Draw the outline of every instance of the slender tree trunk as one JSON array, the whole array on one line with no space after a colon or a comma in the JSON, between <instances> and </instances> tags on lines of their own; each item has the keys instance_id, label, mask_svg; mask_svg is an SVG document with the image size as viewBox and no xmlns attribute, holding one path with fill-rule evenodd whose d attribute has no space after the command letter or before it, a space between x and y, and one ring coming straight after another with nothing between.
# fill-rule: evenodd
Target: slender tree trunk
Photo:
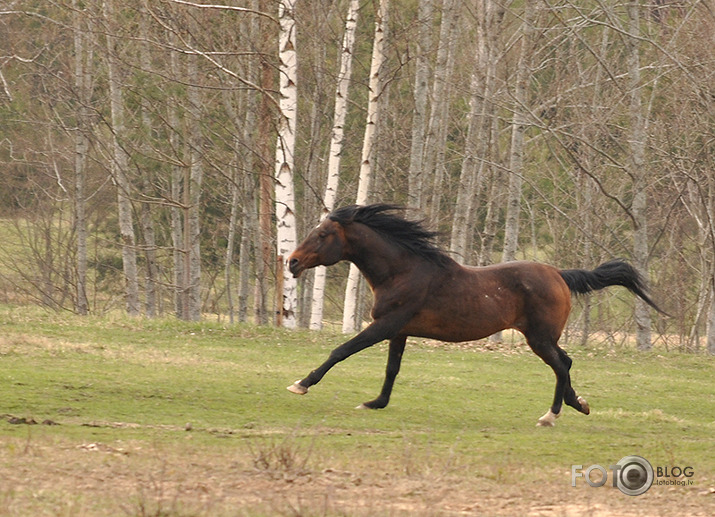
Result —
<instances>
[{"instance_id":1,"label":"slender tree trunk","mask_svg":"<svg viewBox=\"0 0 715 517\"><path fill-rule=\"evenodd\" d=\"M226 285L227 307L230 325L234 323L234 310L232 283L232 269L235 243L237 231L237 223L239 208L239 189L237 184L239 177L237 172L238 164L232 166L231 183L230 187L231 197L228 234L224 268L224 280ZM234 148L238 149L240 144L237 137L234 140Z\"/></svg>"},{"instance_id":2,"label":"slender tree trunk","mask_svg":"<svg viewBox=\"0 0 715 517\"><path fill-rule=\"evenodd\" d=\"M433 0L419 0L418 16L419 30L414 88L414 109L412 121L412 129L408 186L408 206L421 209L423 205L424 175L423 165L425 138L427 120L429 84L429 65L428 52L432 44Z\"/></svg>"},{"instance_id":3,"label":"slender tree trunk","mask_svg":"<svg viewBox=\"0 0 715 517\"><path fill-rule=\"evenodd\" d=\"M141 205L140 220L144 244L144 254L146 262L145 309L147 317L156 317L158 309L158 288L159 284L158 273L156 234L151 202L142 201ZM142 171L140 178L140 184L143 196L149 196L153 189L152 174L148 171ZM145 100L141 106L141 117L144 131L147 136L152 133L152 123L148 107ZM151 61L146 44L140 44L140 59L143 70L147 71L151 70ZM150 41L149 32L147 25L148 13L142 13L141 29L145 41ZM145 155L150 154L149 138L142 145Z\"/></svg>"},{"instance_id":4,"label":"slender tree trunk","mask_svg":"<svg viewBox=\"0 0 715 517\"><path fill-rule=\"evenodd\" d=\"M639 1L631 1L628 5L629 34L626 38L627 44L630 97L629 117L630 121L630 135L629 139L631 175L633 179L633 199L631 208L635 226L634 231L634 259L635 265L644 277L648 278L648 216L647 211L645 155L646 145L646 126L647 122L642 105L642 87L640 77L640 30ZM647 350L651 348L651 327L650 308L641 300L636 297L635 308L635 319L637 328L636 339L638 349Z\"/></svg>"},{"instance_id":5,"label":"slender tree trunk","mask_svg":"<svg viewBox=\"0 0 715 517\"><path fill-rule=\"evenodd\" d=\"M509 181L503 255L501 261L506 262L515 260L518 246L523 176L524 136L527 126L527 119L526 110L528 109L527 84L530 73L530 62L528 54L531 44L532 25L534 17L534 4L526 1L524 16L521 26L521 44L516 72L513 105L512 132L511 136Z\"/></svg>"},{"instance_id":6,"label":"slender tree trunk","mask_svg":"<svg viewBox=\"0 0 715 517\"><path fill-rule=\"evenodd\" d=\"M328 172L325 191L323 199L323 217L333 210L339 184L340 165L344 139L344 126L347 113L347 105L352 66L352 58L354 47L359 5L359 0L350 0L341 51L340 62L340 67L336 89L333 123L328 160ZM322 328L326 274L325 266L318 266L315 271L312 298L310 322L309 327L313 330L318 330Z\"/></svg>"},{"instance_id":7,"label":"slender tree trunk","mask_svg":"<svg viewBox=\"0 0 715 517\"><path fill-rule=\"evenodd\" d=\"M177 318L184 319L184 304L185 298L184 293L186 289L183 272L184 242L183 222L181 205L182 201L182 190L183 166L173 164L171 174L171 198L173 203L170 209L171 219L171 231L173 250L173 281L174 303L174 313ZM180 139L177 132L179 121L176 106L169 106L169 119L173 129L170 139L175 150L180 150Z\"/></svg>"},{"instance_id":8,"label":"slender tree trunk","mask_svg":"<svg viewBox=\"0 0 715 517\"><path fill-rule=\"evenodd\" d=\"M268 280L271 274L273 259L272 242L273 226L272 222L273 210L273 171L271 166L275 157L272 151L273 133L273 122L272 103L264 92L261 97L257 127L258 133L257 153L259 162L256 167L259 177L259 202L258 215L259 231L257 235L257 248L260 252L260 258L257 259L255 292L254 296L255 302L256 324L263 325L268 324ZM266 92L273 91L274 87L274 67L263 58L261 65L261 87ZM273 25L262 19L260 31L263 36L262 47L267 56L271 54L270 49L274 43L274 34ZM266 0L260 0L260 11L269 13L271 4Z\"/></svg>"},{"instance_id":9,"label":"slender tree trunk","mask_svg":"<svg viewBox=\"0 0 715 517\"><path fill-rule=\"evenodd\" d=\"M175 162L171 165L170 182L170 232L172 243L172 292L175 318L184 319L184 295L186 288L184 281L183 266L184 248L184 237L182 213L182 198L183 162L182 152L183 146L182 140L181 119L178 107L178 97L172 95L168 104L166 116L169 124L169 144L175 156ZM180 66L178 52L171 52L169 56L169 66L172 77L177 78L183 76ZM167 31L167 37L171 44L176 45L176 35Z\"/></svg>"},{"instance_id":10,"label":"slender tree trunk","mask_svg":"<svg viewBox=\"0 0 715 517\"><path fill-rule=\"evenodd\" d=\"M455 206L450 243L450 248L458 262L465 263L474 260L471 250L475 219L475 206L484 188L485 180L488 175L488 152L490 145L493 111L494 73L495 67L490 58L493 54L492 33L495 29L494 7L491 0L481 0L477 6L477 34L475 48L475 63L470 86L470 105L469 122ZM480 262L478 256L476 262Z\"/></svg>"},{"instance_id":11,"label":"slender tree trunk","mask_svg":"<svg viewBox=\"0 0 715 517\"><path fill-rule=\"evenodd\" d=\"M279 5L279 16L280 24L279 47L280 119L275 164L275 189L277 232L277 247L279 263L284 265L281 271L277 271L278 276L283 275L282 307L277 310L282 311L282 326L294 329L297 325L297 282L286 266L287 258L297 244L297 236L295 212L295 199L293 178L295 165L294 157L297 115L297 67L295 14L296 0L282 0Z\"/></svg>"},{"instance_id":12,"label":"slender tree trunk","mask_svg":"<svg viewBox=\"0 0 715 517\"><path fill-rule=\"evenodd\" d=\"M581 204L581 212L583 215L584 232L586 235L583 252L584 256L583 262L585 267L587 263L592 263L592 247L590 237L593 233L593 201L594 187L589 177L582 177L582 184L583 198ZM588 294L583 298L583 312L582 325L581 346L585 347L588 345L591 323L592 295Z\"/></svg>"},{"instance_id":13,"label":"slender tree trunk","mask_svg":"<svg viewBox=\"0 0 715 517\"><path fill-rule=\"evenodd\" d=\"M243 322L247 321L252 267L258 270L259 256L254 256L254 266L252 266L250 252L253 242L260 238L260 233L257 222L258 216L256 197L256 179L255 172L239 174L242 182L243 202L242 201L243 212L240 247L238 294L238 321ZM259 103L258 92L251 90L246 92L245 117L243 128L243 142L254 142L254 129L258 125L256 119ZM248 64L247 75L250 81L255 84L260 83L260 63L255 59L251 59ZM249 23L249 34L253 37L257 37L260 31L260 22L257 17L253 17ZM252 171L261 170L254 152L250 152L250 157L245 160ZM254 10L258 10L259 6L258 0L252 0L251 6Z\"/></svg>"},{"instance_id":14,"label":"slender tree trunk","mask_svg":"<svg viewBox=\"0 0 715 517\"><path fill-rule=\"evenodd\" d=\"M707 214L707 223L710 227L710 244L711 248L710 259L710 301L706 329L706 349L709 354L715 355L715 180L711 174L707 174L707 199L703 200L704 207Z\"/></svg>"},{"instance_id":15,"label":"slender tree trunk","mask_svg":"<svg viewBox=\"0 0 715 517\"><path fill-rule=\"evenodd\" d=\"M74 17L75 83L78 99L78 105L76 113L77 120L75 138L75 222L77 238L77 256L76 260L77 276L77 290L75 311L82 316L88 314L89 310L87 295L87 238L88 234L86 216L86 204L85 195L87 154L89 150L88 129L89 131L88 107L91 97L91 72L90 68L92 60L91 46L87 45L82 20L82 14L78 11L77 0L73 0Z\"/></svg>"},{"instance_id":16,"label":"slender tree trunk","mask_svg":"<svg viewBox=\"0 0 715 517\"><path fill-rule=\"evenodd\" d=\"M490 3L483 0L477 4L477 19L474 69L470 83L470 103L469 122L465 144L464 156L461 167L450 242L450 249L454 254L455 260L462 264L469 261L469 246L473 220L474 204L478 198L483 185L484 174L476 172L484 170L484 160L478 163L479 155L485 135L484 129L488 127L485 123L485 99L488 95L488 75L489 47L487 33Z\"/></svg>"},{"instance_id":17,"label":"slender tree trunk","mask_svg":"<svg viewBox=\"0 0 715 517\"><path fill-rule=\"evenodd\" d=\"M189 125L187 124L190 162L188 181L184 184L186 204L185 237L186 251L188 255L187 278L188 295L187 300L189 306L185 308L186 319L198 322L201 318L202 299L201 294L201 247L200 212L203 177L201 119L201 97L199 87L194 85L200 84L198 69L198 56L187 56L187 75L190 85L187 92ZM193 27L192 32L199 29Z\"/></svg>"},{"instance_id":18,"label":"slender tree trunk","mask_svg":"<svg viewBox=\"0 0 715 517\"><path fill-rule=\"evenodd\" d=\"M486 211L484 226L482 233L482 243L478 263L481 266L491 264L493 261L492 255L494 250L494 245L497 232L497 226L499 218L499 211L502 200L503 188L503 177L495 167L489 166L485 172L489 177L489 192L487 196Z\"/></svg>"},{"instance_id":19,"label":"slender tree trunk","mask_svg":"<svg viewBox=\"0 0 715 517\"><path fill-rule=\"evenodd\" d=\"M593 267L592 235L594 235L594 197L597 193L595 184L589 176L579 171L579 176L581 180L581 192L583 193L580 210L583 218L584 234L584 244L582 266L588 268ZM593 306L593 294L588 294L583 297L583 312L581 336L581 346L586 347L589 341L591 326L591 314ZM602 94L601 90L603 67L598 67L596 71L592 101L592 115L594 120L598 118L599 100ZM605 62L609 47L611 30L604 26L600 44L600 59ZM586 161L587 168L591 171L593 161L599 159L591 148L584 148L581 159ZM589 124L585 124L581 138L585 141L593 141L597 139L597 131Z\"/></svg>"},{"instance_id":20,"label":"slender tree trunk","mask_svg":"<svg viewBox=\"0 0 715 517\"><path fill-rule=\"evenodd\" d=\"M439 212L441 201L445 150L449 112L450 79L455 61L453 49L454 36L456 32L458 7L456 0L444 0L442 10L442 16L432 92L431 110L425 146L424 169L425 176L423 181L432 183L431 194L427 211L430 219L435 222L439 217Z\"/></svg>"},{"instance_id":21,"label":"slender tree trunk","mask_svg":"<svg viewBox=\"0 0 715 517\"><path fill-rule=\"evenodd\" d=\"M306 160L302 168L305 172L302 179L308 186L315 186L315 190L308 188L304 189L302 206L306 208L303 213L303 223L307 220L312 222L321 216L323 210L319 202L316 207L315 198L317 190L323 183L323 172L321 168L325 158L321 152L323 138L321 134L321 121L324 117L323 108L324 101L323 94L325 90L323 85L325 73L322 69L317 69L315 73L315 86L311 95L310 105L309 132L308 141L310 142L309 147L306 151ZM297 323L299 327L308 328L310 322L312 303L314 280L318 268L313 268L304 276L302 289L299 293ZM324 64L327 60L324 46L322 46L314 57ZM301 166L297 164L297 170L301 170Z\"/></svg>"},{"instance_id":22,"label":"slender tree trunk","mask_svg":"<svg viewBox=\"0 0 715 517\"><path fill-rule=\"evenodd\" d=\"M485 203L486 211L476 263L481 266L493 263L492 256L501 201L502 178L495 164L499 161L499 147L496 90L497 63L500 55L497 37L503 17L502 8L492 0L480 0L483 23L478 24L479 40L486 47L478 53L482 60L478 68L484 76L485 83L482 104L481 124L477 140L477 155L480 159L477 169L476 184L486 192Z\"/></svg>"},{"instance_id":23,"label":"slender tree trunk","mask_svg":"<svg viewBox=\"0 0 715 517\"><path fill-rule=\"evenodd\" d=\"M233 160L230 166L230 211L228 223L227 242L224 267L224 276L227 308L229 316L229 322L233 325L235 317L235 308L233 294L233 279L234 251L238 234L239 214L241 210L241 190L243 186L243 178L250 174L241 174L241 164L243 160L243 154L240 150L242 146L242 137L244 142L250 142L250 129L254 128L255 120L249 120L250 112L247 106L242 106L242 101L249 98L250 92L238 92L238 110L234 105L234 92L227 89L221 92L224 106L226 112L233 123L234 136L233 141ZM239 112L246 113L244 120L239 116ZM251 67L249 63L249 77ZM244 239L241 239L242 247ZM249 80L253 80L252 76Z\"/></svg>"},{"instance_id":24,"label":"slender tree trunk","mask_svg":"<svg viewBox=\"0 0 715 517\"><path fill-rule=\"evenodd\" d=\"M245 175L243 176L244 186L243 191L245 194L243 206L243 221L240 245L238 297L237 301L238 307L238 321L242 322L246 322L248 317L248 310L251 270L250 250L252 241L251 237L258 234L256 219L257 219L255 197L255 185L252 177Z\"/></svg>"},{"instance_id":25,"label":"slender tree trunk","mask_svg":"<svg viewBox=\"0 0 715 517\"><path fill-rule=\"evenodd\" d=\"M132 206L130 197L131 187L128 175L129 157L123 146L123 139L125 131L124 120L124 102L117 51L117 38L111 34L116 26L115 21L113 0L104 0L104 12L108 27L107 37L108 61L108 77L111 112L113 157L111 165L113 177L117 187L118 205L118 218L121 241L125 289L126 309L129 315L138 315L140 311L138 278L136 256L136 242L133 224Z\"/></svg>"},{"instance_id":26,"label":"slender tree trunk","mask_svg":"<svg viewBox=\"0 0 715 517\"><path fill-rule=\"evenodd\" d=\"M159 271L156 254L157 245L156 240L155 227L152 212L151 204L147 202L142 202L141 206L140 219L144 243L145 260L146 260L145 310L148 317L155 317L158 313L158 271ZM148 192L152 187L147 179L143 177L141 183L143 186L144 192Z\"/></svg>"},{"instance_id":27,"label":"slender tree trunk","mask_svg":"<svg viewBox=\"0 0 715 517\"><path fill-rule=\"evenodd\" d=\"M379 121L380 112L379 108L382 89L381 70L384 60L384 48L387 31L387 18L389 10L389 0L380 0L375 18L375 28L369 82L369 94L367 116L361 159L360 173L356 203L363 204L367 203L374 162L376 128ZM351 263L345 294L342 330L346 333L355 332L359 327L357 309L358 293L360 273L355 265Z\"/></svg>"},{"instance_id":28,"label":"slender tree trunk","mask_svg":"<svg viewBox=\"0 0 715 517\"><path fill-rule=\"evenodd\" d=\"M710 301L706 329L706 350L711 355L715 355L715 269L711 274Z\"/></svg>"}]
</instances>

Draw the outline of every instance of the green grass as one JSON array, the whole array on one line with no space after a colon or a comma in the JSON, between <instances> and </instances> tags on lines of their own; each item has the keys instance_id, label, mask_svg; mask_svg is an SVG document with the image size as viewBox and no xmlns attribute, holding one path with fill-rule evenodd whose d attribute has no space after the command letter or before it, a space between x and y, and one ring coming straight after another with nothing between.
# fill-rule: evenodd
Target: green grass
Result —
<instances>
[{"instance_id":1,"label":"green grass","mask_svg":"<svg viewBox=\"0 0 715 517\"><path fill-rule=\"evenodd\" d=\"M303 398L288 393L285 387L321 363L343 337L336 334L162 320L151 321L119 317L85 318L43 312L37 309L0 307L0 416L0 458L24 462L28 443L44 450L63 449L70 459L86 444L102 444L110 450L159 450L177 464L194 455L231 458L242 473L254 469L275 472L306 470L315 474L337 468L365 474L377 470L408 476L452 474L495 482L510 480L530 485L542 481L568 486L572 464L609 466L630 453L646 457L654 465L693 466L698 489L708 489L715 479L713 447L715 432L715 382L713 357L672 353L571 349L573 387L591 403L592 415L584 416L567 407L554 428L537 428L534 423L550 406L554 384L553 372L525 347L508 346L490 351L479 348L439 347L423 342L410 342L389 408L379 411L356 411L353 407L376 396L382 383L387 345L380 344L339 364ZM93 500L75 514L102 514L102 502ZM23 501L26 494L19 488L4 494L0 487L0 499ZM11 425L10 416L60 425ZM129 513L143 514L135 500ZM228 466L217 459L212 468Z\"/></svg>"}]
</instances>

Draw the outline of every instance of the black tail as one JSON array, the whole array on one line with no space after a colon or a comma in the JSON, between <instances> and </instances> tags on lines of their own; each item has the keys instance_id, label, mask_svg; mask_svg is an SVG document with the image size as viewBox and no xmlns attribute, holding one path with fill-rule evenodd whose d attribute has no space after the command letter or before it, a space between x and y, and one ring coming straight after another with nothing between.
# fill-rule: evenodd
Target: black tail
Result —
<instances>
[{"instance_id":1,"label":"black tail","mask_svg":"<svg viewBox=\"0 0 715 517\"><path fill-rule=\"evenodd\" d=\"M572 292L578 294L584 294L610 286L617 285L625 287L643 300L649 305L662 314L669 315L654 303L648 295L645 281L635 268L623 260L617 259L602 264L592 271L578 269L562 270L560 274Z\"/></svg>"}]
</instances>

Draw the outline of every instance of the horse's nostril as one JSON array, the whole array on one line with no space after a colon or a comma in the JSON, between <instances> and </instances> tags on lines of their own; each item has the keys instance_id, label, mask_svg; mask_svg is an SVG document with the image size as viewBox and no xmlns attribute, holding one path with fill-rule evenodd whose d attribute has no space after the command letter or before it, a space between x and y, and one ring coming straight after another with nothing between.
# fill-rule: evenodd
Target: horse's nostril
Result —
<instances>
[{"instance_id":1,"label":"horse's nostril","mask_svg":"<svg viewBox=\"0 0 715 517\"><path fill-rule=\"evenodd\" d=\"M289 271L297 278L300 274L301 270L300 261L296 258L290 258L288 263L289 267Z\"/></svg>"}]
</instances>

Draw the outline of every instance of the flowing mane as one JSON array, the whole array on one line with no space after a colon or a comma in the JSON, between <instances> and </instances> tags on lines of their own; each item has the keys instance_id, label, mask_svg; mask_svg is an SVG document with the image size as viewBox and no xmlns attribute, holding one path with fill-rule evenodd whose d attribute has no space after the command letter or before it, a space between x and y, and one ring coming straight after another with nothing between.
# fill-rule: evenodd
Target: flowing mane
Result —
<instances>
[{"instance_id":1,"label":"flowing mane","mask_svg":"<svg viewBox=\"0 0 715 517\"><path fill-rule=\"evenodd\" d=\"M372 204L363 206L359 205L352 205L339 208L328 215L330 219L344 225L355 223L360 223L369 227L402 248L439 266L443 267L453 261L434 241L440 233L427 230L420 221L414 221L405 218L395 212L404 212L405 208L396 205L386 204Z\"/></svg>"}]
</instances>

